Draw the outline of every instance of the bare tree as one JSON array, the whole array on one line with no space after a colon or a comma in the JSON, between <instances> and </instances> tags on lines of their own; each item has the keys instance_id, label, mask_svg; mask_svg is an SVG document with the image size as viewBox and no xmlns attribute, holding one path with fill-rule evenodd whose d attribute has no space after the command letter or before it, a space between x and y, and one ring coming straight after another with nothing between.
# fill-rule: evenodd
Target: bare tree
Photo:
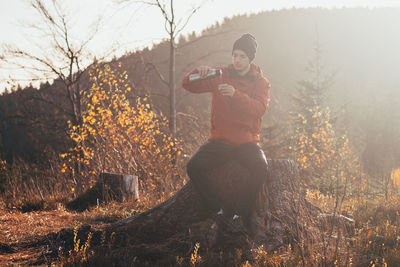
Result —
<instances>
[{"instance_id":1,"label":"bare tree","mask_svg":"<svg viewBox=\"0 0 400 267\"><path fill-rule=\"evenodd\" d=\"M101 23L101 19L94 20L84 39L77 37L74 31L73 23L74 17L69 16L65 8L63 8L61 0L53 0L49 1L41 0L30 0L30 6L36 13L37 22L28 21L30 38L29 42L33 45L30 50L8 45L4 47L4 55L0 55L0 60L11 66L13 66L25 71L30 74L30 81L45 81L54 80L62 84L61 90L50 94L39 90L34 94L35 100L53 107L62 113L66 119L70 120L73 125L80 125L82 122L84 95L87 86L83 83L86 79L83 78L89 67L96 60L89 48L89 44L94 41L95 36L99 33ZM79 162L75 167L75 174L80 174L82 166ZM72 178L77 185L79 192L81 180L73 175ZM104 60L113 50L109 49L108 53L104 53L102 57L98 57L97 60ZM61 92L62 100L58 99L54 95ZM67 134L64 123L62 129ZM82 152L78 151L76 153L80 154ZM78 30L82 31L82 27Z\"/></svg>"},{"instance_id":2,"label":"bare tree","mask_svg":"<svg viewBox=\"0 0 400 267\"><path fill-rule=\"evenodd\" d=\"M88 50L88 45L99 31L100 24L100 20L95 21L89 34L88 33L83 41L73 36L71 22L72 18L67 15L61 4L61 0L53 0L48 4L42 0L31 0L30 5L36 13L40 23L30 24L28 29L37 34L34 38L33 33L29 41L33 46L35 50L29 50L10 45L4 46L4 55L0 55L0 60L29 73L31 77L28 79L31 81L38 81L59 80L62 82L65 94L67 97L70 111L65 113L76 126L81 123L82 111L82 99L83 87L81 83L81 79L87 68L93 61L93 54ZM47 41L45 46L41 43L42 39ZM15 79L14 81L27 81L25 80Z\"/></svg>"},{"instance_id":3,"label":"bare tree","mask_svg":"<svg viewBox=\"0 0 400 267\"><path fill-rule=\"evenodd\" d=\"M184 17L177 17L176 12L176 8L174 4L174 0L163 0L135 1L132 2L139 3L143 3L158 8L161 12L165 22L164 27L168 35L169 49L169 74L168 81L164 79L162 75L159 76L163 82L168 85L169 89L170 110L169 121L170 130L175 137L176 133L176 116L175 75L175 62L177 47L176 43L176 39L178 36L187 25L192 17L207 0L203 1L197 6L193 6ZM123 0L119 2L130 1L128 0Z\"/></svg>"}]
</instances>

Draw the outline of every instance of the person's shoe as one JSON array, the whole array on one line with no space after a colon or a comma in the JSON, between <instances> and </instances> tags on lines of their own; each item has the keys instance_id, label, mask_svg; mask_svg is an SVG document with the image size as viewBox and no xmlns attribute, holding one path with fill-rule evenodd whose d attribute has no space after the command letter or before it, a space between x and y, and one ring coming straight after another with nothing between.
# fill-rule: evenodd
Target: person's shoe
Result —
<instances>
[{"instance_id":1,"label":"person's shoe","mask_svg":"<svg viewBox=\"0 0 400 267\"><path fill-rule=\"evenodd\" d=\"M242 217L236 214L234 214L232 218L232 220L230 220L229 226L228 230L233 233L239 233L243 234L248 235L248 231L245 226L243 222Z\"/></svg>"},{"instance_id":2,"label":"person's shoe","mask_svg":"<svg viewBox=\"0 0 400 267\"><path fill-rule=\"evenodd\" d=\"M222 208L212 216L218 226L222 231L226 231L227 233L236 234L242 234L247 236L248 232L242 220L242 217L237 214L231 215L234 213L229 212L225 212Z\"/></svg>"},{"instance_id":3,"label":"person's shoe","mask_svg":"<svg viewBox=\"0 0 400 267\"><path fill-rule=\"evenodd\" d=\"M221 207L220 210L212 215L212 219L217 223L217 225L223 228L227 228L225 226L227 223L227 218L226 218L224 210Z\"/></svg>"}]
</instances>

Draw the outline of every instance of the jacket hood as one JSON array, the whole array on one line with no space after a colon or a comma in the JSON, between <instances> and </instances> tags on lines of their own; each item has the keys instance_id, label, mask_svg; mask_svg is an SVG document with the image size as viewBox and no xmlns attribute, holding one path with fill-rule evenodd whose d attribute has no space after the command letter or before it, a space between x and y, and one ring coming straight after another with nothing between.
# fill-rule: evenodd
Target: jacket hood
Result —
<instances>
[{"instance_id":1,"label":"jacket hood","mask_svg":"<svg viewBox=\"0 0 400 267\"><path fill-rule=\"evenodd\" d=\"M235 76L242 77L253 81L259 79L263 77L263 74L261 68L253 63L251 63L249 72L244 76L239 76L234 68L233 64L231 64L227 66L227 70L229 71L230 75Z\"/></svg>"}]
</instances>

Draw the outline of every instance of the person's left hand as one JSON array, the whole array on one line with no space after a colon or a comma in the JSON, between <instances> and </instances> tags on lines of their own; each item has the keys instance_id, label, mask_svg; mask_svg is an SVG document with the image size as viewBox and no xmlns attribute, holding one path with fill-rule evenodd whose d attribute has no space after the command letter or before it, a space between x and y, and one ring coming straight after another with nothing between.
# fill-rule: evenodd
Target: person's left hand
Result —
<instances>
[{"instance_id":1,"label":"person's left hand","mask_svg":"<svg viewBox=\"0 0 400 267\"><path fill-rule=\"evenodd\" d=\"M218 87L219 92L223 95L225 96L229 96L231 97L233 96L235 92L235 88L232 86L228 84L219 84Z\"/></svg>"}]
</instances>

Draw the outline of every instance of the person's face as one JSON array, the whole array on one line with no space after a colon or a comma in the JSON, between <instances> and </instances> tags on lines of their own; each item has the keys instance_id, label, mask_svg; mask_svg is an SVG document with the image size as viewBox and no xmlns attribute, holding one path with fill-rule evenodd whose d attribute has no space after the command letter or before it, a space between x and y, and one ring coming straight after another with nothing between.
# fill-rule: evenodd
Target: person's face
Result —
<instances>
[{"instance_id":1,"label":"person's face","mask_svg":"<svg viewBox=\"0 0 400 267\"><path fill-rule=\"evenodd\" d=\"M250 64L250 61L248 57L245 52L239 49L235 49L232 54L232 63L234 67L235 70L239 72L244 71L248 69Z\"/></svg>"}]
</instances>

